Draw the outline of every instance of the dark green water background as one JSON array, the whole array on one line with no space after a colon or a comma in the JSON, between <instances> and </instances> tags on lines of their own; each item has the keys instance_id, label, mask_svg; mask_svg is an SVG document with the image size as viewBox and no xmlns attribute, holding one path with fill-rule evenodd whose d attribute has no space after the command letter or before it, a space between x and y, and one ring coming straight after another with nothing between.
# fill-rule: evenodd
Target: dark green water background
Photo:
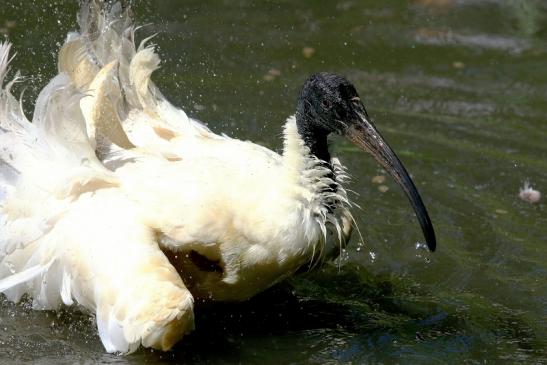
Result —
<instances>
[{"instance_id":1,"label":"dark green water background","mask_svg":"<svg viewBox=\"0 0 547 365\"><path fill-rule=\"evenodd\" d=\"M155 39L164 63L154 78L165 94L191 115L207 122L211 129L280 150L281 124L294 110L297 91L308 74L325 70L346 75L357 87L373 119L412 174L430 212L438 234L438 250L434 255L415 247L422 235L405 196L390 178L386 179L387 192L380 192L372 177L384 174L372 159L340 139L334 146L354 178L350 188L360 194L353 197L362 209L355 212L364 242L356 235L340 262L289 280L245 304L197 307L196 331L168 354L143 349L127 357L105 354L92 318L77 311L39 312L0 299L0 363L54 364L91 363L126 364L201 363L286 364L460 364L547 363L547 199L534 206L517 198L525 179L546 195L547 191L547 2L539 0L289 1L158 1L137 2L134 7L139 24L149 24L138 33L142 37L158 32ZM0 31L10 38L18 55L12 64L26 76L25 105L30 111L34 98L56 71L56 54L67 32L76 28L77 1L2 1L0 8Z\"/></svg>"}]
</instances>

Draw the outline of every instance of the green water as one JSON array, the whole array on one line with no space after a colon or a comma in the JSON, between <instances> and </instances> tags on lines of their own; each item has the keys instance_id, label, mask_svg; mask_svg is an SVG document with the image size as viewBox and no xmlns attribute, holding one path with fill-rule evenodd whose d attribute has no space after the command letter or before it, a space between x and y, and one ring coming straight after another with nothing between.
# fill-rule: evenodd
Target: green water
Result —
<instances>
[{"instance_id":1,"label":"green water","mask_svg":"<svg viewBox=\"0 0 547 365\"><path fill-rule=\"evenodd\" d=\"M356 234L340 262L294 278L243 304L197 308L196 331L167 354L143 349L125 358L104 353L92 318L76 311L40 312L0 299L0 363L56 364L87 363L152 364L167 363L320 364L441 364L510 363L547 364L547 199L533 205L517 198L525 180L547 195L547 4L543 1L524 0L306 1L190 1L160 0L134 4L139 24L150 24L139 33L141 37L154 33L164 63L154 78L164 93L191 115L207 122L211 129L280 150L280 129L284 119L294 111L296 95L306 75L323 70L345 74L356 86L373 119L412 174L428 208L438 235L438 251L433 255L415 247L422 234L405 197L393 181L386 179L387 192L381 193L372 178L383 173L372 159L340 139L333 145L354 178L350 188L360 194L352 198L363 208L355 212L364 243ZM8 34L18 54L13 64L26 77L25 107L30 108L33 98L55 72L55 56L68 30L75 29L76 1L3 1L0 10L0 31Z\"/></svg>"}]
</instances>

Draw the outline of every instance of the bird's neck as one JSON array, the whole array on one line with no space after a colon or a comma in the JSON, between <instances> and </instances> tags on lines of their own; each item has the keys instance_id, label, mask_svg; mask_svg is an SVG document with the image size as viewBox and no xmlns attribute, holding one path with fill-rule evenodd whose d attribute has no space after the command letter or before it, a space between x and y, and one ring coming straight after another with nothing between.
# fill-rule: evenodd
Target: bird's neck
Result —
<instances>
[{"instance_id":1,"label":"bird's neck","mask_svg":"<svg viewBox=\"0 0 547 365\"><path fill-rule=\"evenodd\" d=\"M284 147L283 156L284 162L288 176L292 176L292 180L301 182L306 181L312 190L317 193L321 193L325 190L325 186L329 186L329 191L336 191L336 176L328 149L327 140L327 135L306 128L300 129L298 123L298 118L292 117L287 120L284 130ZM316 185L319 180L323 181L320 184Z\"/></svg>"},{"instance_id":2,"label":"bird's neck","mask_svg":"<svg viewBox=\"0 0 547 365\"><path fill-rule=\"evenodd\" d=\"M296 117L292 117L287 120L284 129L284 141L283 162L285 175L282 181L287 184L283 186L284 192L289 191L293 192L292 196L299 200L299 205L308 211L324 233L328 224L332 224L340 229L340 211L345 211L349 213L350 203L343 185L348 179L345 169L336 157L331 158L328 152L325 135L320 139L312 139L314 135L299 131Z\"/></svg>"},{"instance_id":3,"label":"bird's neck","mask_svg":"<svg viewBox=\"0 0 547 365\"><path fill-rule=\"evenodd\" d=\"M310 154L327 163L330 164L331 157L328 148L327 135L316 131L304 130L299 129L299 133L304 141L305 146L309 148Z\"/></svg>"},{"instance_id":4,"label":"bird's neck","mask_svg":"<svg viewBox=\"0 0 547 365\"><path fill-rule=\"evenodd\" d=\"M331 157L328 148L328 132L312 127L313 125L306 117L307 113L301 112L296 113L296 124L298 133L302 139L306 147L308 147L310 154L330 165Z\"/></svg>"}]
</instances>

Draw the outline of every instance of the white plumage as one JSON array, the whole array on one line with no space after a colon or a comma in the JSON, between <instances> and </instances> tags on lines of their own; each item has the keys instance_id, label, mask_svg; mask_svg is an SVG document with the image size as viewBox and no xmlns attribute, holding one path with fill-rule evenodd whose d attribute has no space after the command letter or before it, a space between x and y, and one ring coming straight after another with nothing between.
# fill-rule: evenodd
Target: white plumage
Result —
<instances>
[{"instance_id":1,"label":"white plumage","mask_svg":"<svg viewBox=\"0 0 547 365\"><path fill-rule=\"evenodd\" d=\"M59 55L59 74L44 89L37 100L32 124L26 119L10 90L12 82L4 82L9 62L9 42L0 46L0 148L0 290L15 302L28 293L37 309L52 309L77 303L95 313L101 340L108 352L132 352L140 345L166 350L193 328L193 298L220 300L244 300L290 275L300 267L327 257L348 239L351 229L350 203L342 186L347 176L336 158L331 161L335 174L309 151L298 131L294 116L288 119L284 128L284 147L282 156L255 144L217 135L169 103L149 78L160 62L151 46L134 47L134 26L118 4L104 11L98 1L83 6L79 19L80 33L70 33ZM336 192L324 187L337 186Z\"/></svg>"}]
</instances>

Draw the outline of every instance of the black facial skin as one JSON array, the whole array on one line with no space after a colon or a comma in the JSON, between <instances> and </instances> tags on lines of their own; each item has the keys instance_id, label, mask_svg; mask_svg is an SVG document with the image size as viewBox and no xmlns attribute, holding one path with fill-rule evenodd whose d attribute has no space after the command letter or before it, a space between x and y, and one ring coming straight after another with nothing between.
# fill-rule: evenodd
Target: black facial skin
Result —
<instances>
[{"instance_id":1,"label":"black facial skin","mask_svg":"<svg viewBox=\"0 0 547 365\"><path fill-rule=\"evenodd\" d=\"M421 198L412 180L404 167L396 155L377 130L368 115L355 88L349 81L342 77L331 73L319 73L313 75L305 82L298 99L297 105L296 122L298 131L312 154L318 158L330 164L330 156L327 143L327 136L332 133L345 136L356 145L373 156L392 176L401 187L406 194L415 211L430 251L434 251L436 247L436 240L434 230L429 216Z\"/></svg>"}]
</instances>

